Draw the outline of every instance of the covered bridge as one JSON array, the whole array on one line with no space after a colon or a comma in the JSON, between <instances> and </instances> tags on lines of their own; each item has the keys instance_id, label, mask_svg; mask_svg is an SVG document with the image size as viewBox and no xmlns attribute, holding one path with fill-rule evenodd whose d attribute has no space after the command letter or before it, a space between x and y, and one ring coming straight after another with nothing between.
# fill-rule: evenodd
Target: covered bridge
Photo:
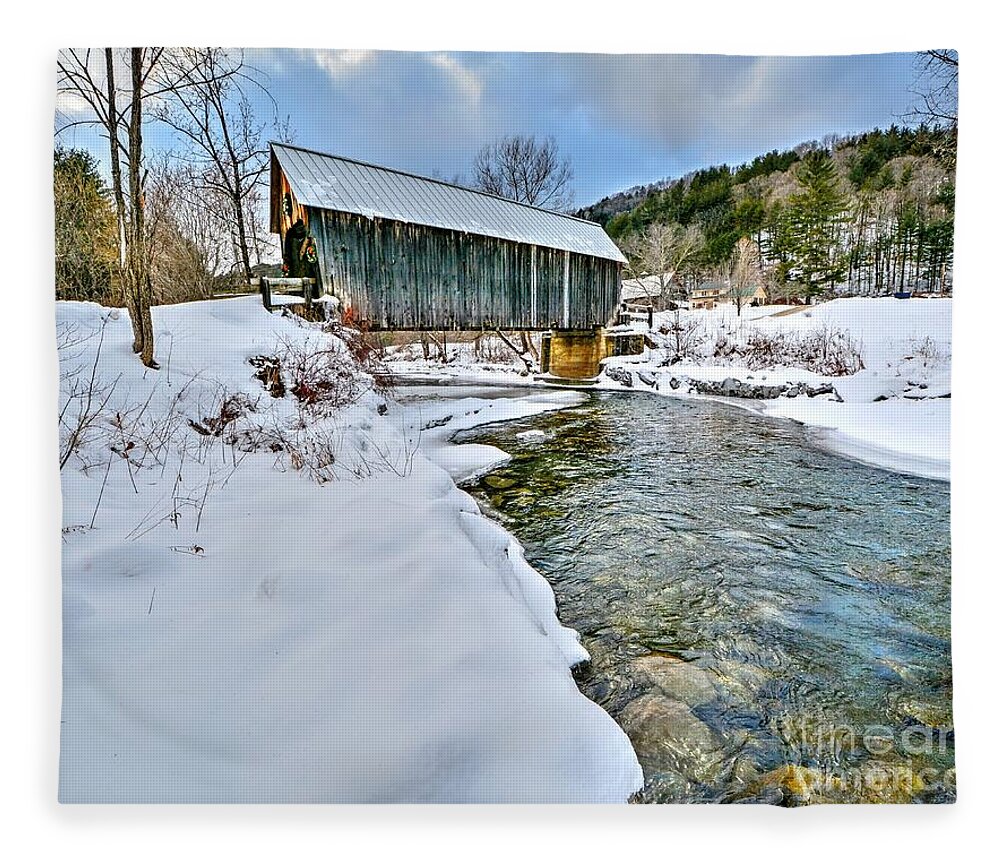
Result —
<instances>
[{"instance_id":1,"label":"covered bridge","mask_svg":"<svg viewBox=\"0 0 1000 860\"><path fill-rule=\"evenodd\" d=\"M618 304L624 256L599 224L420 176L287 145L271 143L270 230L281 235L286 264L293 275L308 263L323 292L335 296L354 318L379 329L422 330L499 328L584 330L608 324Z\"/></svg>"}]
</instances>

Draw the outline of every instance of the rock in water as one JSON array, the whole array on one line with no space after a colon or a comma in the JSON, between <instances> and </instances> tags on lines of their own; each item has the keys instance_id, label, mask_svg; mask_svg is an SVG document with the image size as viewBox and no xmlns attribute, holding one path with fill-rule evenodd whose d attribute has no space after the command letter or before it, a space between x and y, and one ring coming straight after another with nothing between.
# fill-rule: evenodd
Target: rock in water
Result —
<instances>
[{"instance_id":1,"label":"rock in water","mask_svg":"<svg viewBox=\"0 0 1000 860\"><path fill-rule=\"evenodd\" d=\"M537 442L544 441L547 437L546 433L541 430L533 429L520 432L516 434L516 439L526 442Z\"/></svg>"},{"instance_id":2,"label":"rock in water","mask_svg":"<svg viewBox=\"0 0 1000 860\"><path fill-rule=\"evenodd\" d=\"M678 773L693 781L712 782L718 774L721 762L721 751L713 733L706 724L697 718L686 704L678 700L656 695L645 695L629 703L620 714L620 724L628 735L639 759L644 768Z\"/></svg>"},{"instance_id":3,"label":"rock in water","mask_svg":"<svg viewBox=\"0 0 1000 860\"><path fill-rule=\"evenodd\" d=\"M727 377L721 384L720 393L726 396L740 396L740 389L744 386L741 381L731 377Z\"/></svg>"},{"instance_id":4,"label":"rock in water","mask_svg":"<svg viewBox=\"0 0 1000 860\"><path fill-rule=\"evenodd\" d=\"M798 806L814 803L830 802L826 798L823 790L829 780L820 770L791 764L779 767L765 774L751 785L738 799L753 800L787 806Z\"/></svg>"},{"instance_id":5,"label":"rock in water","mask_svg":"<svg viewBox=\"0 0 1000 860\"><path fill-rule=\"evenodd\" d=\"M651 654L633 661L637 672L652 682L664 693L683 702L693 708L713 701L718 697L718 693L711 679L710 673L696 665L667 655Z\"/></svg>"},{"instance_id":6,"label":"rock in water","mask_svg":"<svg viewBox=\"0 0 1000 860\"><path fill-rule=\"evenodd\" d=\"M513 487L516 483L515 479L498 475L488 475L483 478L483 482L489 487L495 489L507 489Z\"/></svg>"},{"instance_id":7,"label":"rock in water","mask_svg":"<svg viewBox=\"0 0 1000 860\"><path fill-rule=\"evenodd\" d=\"M823 383L816 386L806 386L805 391L808 397L810 398L825 394L837 394L833 385L829 383Z\"/></svg>"},{"instance_id":8,"label":"rock in water","mask_svg":"<svg viewBox=\"0 0 1000 860\"><path fill-rule=\"evenodd\" d=\"M838 768L827 771L819 768L790 764L779 767L763 775L734 799L773 803L786 806L831 803L912 803L915 796L926 790L927 786L918 772L904 761L867 761L858 767Z\"/></svg>"}]
</instances>

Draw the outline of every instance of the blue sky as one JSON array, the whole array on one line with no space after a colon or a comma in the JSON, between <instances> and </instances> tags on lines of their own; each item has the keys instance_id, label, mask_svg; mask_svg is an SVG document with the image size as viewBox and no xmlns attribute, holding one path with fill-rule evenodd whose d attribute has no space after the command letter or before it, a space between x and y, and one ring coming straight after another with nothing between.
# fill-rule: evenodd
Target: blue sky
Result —
<instances>
[{"instance_id":1,"label":"blue sky","mask_svg":"<svg viewBox=\"0 0 1000 860\"><path fill-rule=\"evenodd\" d=\"M298 145L429 175L436 172L447 178L468 172L479 146L507 133L553 135L573 164L575 203L583 206L615 191L722 162L736 164L774 148L784 148L831 133L848 133L891 124L909 105L913 54L892 54L837 57L742 57L699 55L635 55L397 52L285 49L247 51L247 59L263 72L281 113L290 116ZM94 145L81 134L75 142ZM162 135L152 133L151 140L162 143Z\"/></svg>"}]
</instances>

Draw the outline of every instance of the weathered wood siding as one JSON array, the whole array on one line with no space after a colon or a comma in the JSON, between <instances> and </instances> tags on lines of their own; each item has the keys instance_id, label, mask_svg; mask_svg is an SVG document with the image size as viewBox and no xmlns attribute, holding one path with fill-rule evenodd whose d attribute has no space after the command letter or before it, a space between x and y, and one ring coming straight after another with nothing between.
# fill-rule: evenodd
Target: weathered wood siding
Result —
<instances>
[{"instance_id":1,"label":"weathered wood siding","mask_svg":"<svg viewBox=\"0 0 1000 860\"><path fill-rule=\"evenodd\" d=\"M306 207L307 222L316 242L323 288L353 309L355 317L381 329L477 329L494 326L512 329L587 328L608 323L616 308L620 291L621 263L550 248L435 228ZM568 259L568 294L564 293Z\"/></svg>"}]
</instances>

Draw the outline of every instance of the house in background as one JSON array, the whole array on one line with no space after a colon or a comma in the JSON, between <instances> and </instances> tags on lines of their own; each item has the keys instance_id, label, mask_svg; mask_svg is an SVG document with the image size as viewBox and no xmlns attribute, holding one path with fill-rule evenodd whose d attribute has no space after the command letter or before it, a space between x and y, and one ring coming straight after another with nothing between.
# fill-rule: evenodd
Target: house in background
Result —
<instances>
[{"instance_id":1,"label":"house in background","mask_svg":"<svg viewBox=\"0 0 1000 860\"><path fill-rule=\"evenodd\" d=\"M690 292L690 308L712 310L716 305L725 304L733 304L734 300L730 285L720 280L710 280L701 283L698 287ZM767 294L763 286L757 285L753 292L744 297L744 306L758 306L767 303Z\"/></svg>"},{"instance_id":2,"label":"house in background","mask_svg":"<svg viewBox=\"0 0 1000 860\"><path fill-rule=\"evenodd\" d=\"M658 275L647 275L640 278L627 279L622 282L621 298L625 311L634 313L645 312L650 306L656 311L667 309L674 273L670 272L662 276Z\"/></svg>"}]
</instances>

